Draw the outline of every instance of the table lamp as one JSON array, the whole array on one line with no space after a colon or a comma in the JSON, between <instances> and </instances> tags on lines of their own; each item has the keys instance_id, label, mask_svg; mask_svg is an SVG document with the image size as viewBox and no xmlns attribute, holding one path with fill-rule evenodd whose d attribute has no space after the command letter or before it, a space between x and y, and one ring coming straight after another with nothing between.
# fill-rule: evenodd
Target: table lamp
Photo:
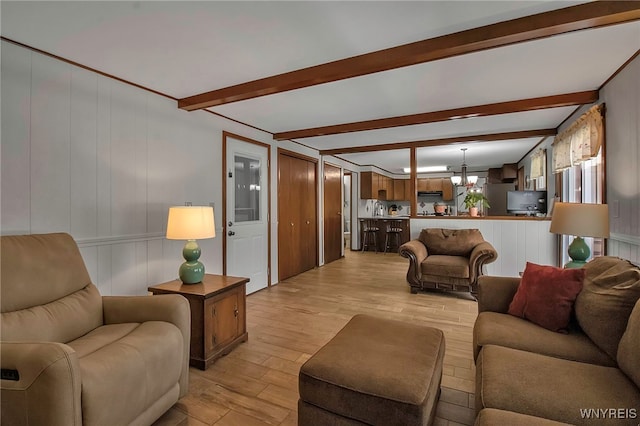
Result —
<instances>
[{"instance_id":1,"label":"table lamp","mask_svg":"<svg viewBox=\"0 0 640 426\"><path fill-rule=\"evenodd\" d=\"M604 204L572 203L564 203L558 202L554 204L550 232L558 234L574 235L575 237L568 249L569 256L572 260L565 265L565 268L579 268L585 265L586 261L590 255L590 249L582 237L590 237L609 238L609 229L608 206Z\"/></svg>"},{"instance_id":2,"label":"table lamp","mask_svg":"<svg viewBox=\"0 0 640 426\"><path fill-rule=\"evenodd\" d=\"M193 284L202 282L205 271L204 265L198 260L201 254L201 250L196 241L198 239L212 238L215 237L215 229L213 207L201 206L177 206L169 208L166 237L167 239L180 240L187 240L182 252L185 262L179 267L179 278L185 284Z\"/></svg>"}]
</instances>

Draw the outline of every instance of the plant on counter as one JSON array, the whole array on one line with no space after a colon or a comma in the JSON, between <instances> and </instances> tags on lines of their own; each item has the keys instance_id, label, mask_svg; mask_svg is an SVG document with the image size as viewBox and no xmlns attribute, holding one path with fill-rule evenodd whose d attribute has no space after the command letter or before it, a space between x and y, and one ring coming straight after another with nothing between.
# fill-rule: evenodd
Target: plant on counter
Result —
<instances>
[{"instance_id":1,"label":"plant on counter","mask_svg":"<svg viewBox=\"0 0 640 426\"><path fill-rule=\"evenodd\" d=\"M482 192L470 190L467 194L463 201L466 208L470 209L474 207L478 207L478 203L481 203L483 207L488 208L490 207L488 200Z\"/></svg>"}]
</instances>

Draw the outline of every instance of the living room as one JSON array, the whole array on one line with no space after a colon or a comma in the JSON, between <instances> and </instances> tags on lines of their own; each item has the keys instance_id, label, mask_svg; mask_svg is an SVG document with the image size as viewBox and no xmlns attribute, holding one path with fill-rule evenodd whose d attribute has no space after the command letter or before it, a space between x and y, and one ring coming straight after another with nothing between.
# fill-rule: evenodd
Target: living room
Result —
<instances>
[{"instance_id":1,"label":"living room","mask_svg":"<svg viewBox=\"0 0 640 426\"><path fill-rule=\"evenodd\" d=\"M356 173L365 169L338 156L322 155L318 149L290 140L274 141L273 135L251 122L241 122L206 110L187 112L177 108L176 101L186 89L180 87L196 69L180 74L170 95L151 84L133 85L143 79L135 74L135 55L144 56L143 52L130 52L131 74L122 74L108 67L94 67L49 48L45 40L36 39L47 32L32 31L33 38L15 33L9 22L14 18L28 35L30 26L20 20L42 4L21 5L2 2L2 212L0 226L3 235L69 232L77 243L92 280L102 295L146 295L148 286L174 279L184 242L165 239L168 207L188 203L214 207L217 237L199 241L208 274L227 273L225 240L228 230L222 214L225 207L223 132L270 146L271 218L269 225L270 278L264 287L278 288L278 225L276 220L278 201L277 149L283 149L315 160L321 169L325 161ZM594 104L606 104L606 169L605 200L609 205L611 234L606 246L607 254L640 263L640 129L640 37L636 28L628 41L634 53L612 66L613 72L589 90L598 89L598 100L574 109L557 127L562 131ZM454 354L448 357L445 387L472 394L468 381L472 374L470 341L474 315L459 315L455 320L449 317L448 309L468 311L476 302L445 297L439 323L466 321L462 331L453 330L445 337L465 348L461 364ZM403 284L394 297L405 299L399 292L410 292L404 280L406 261L398 256L390 270L402 273L394 280ZM324 342L344 324L343 317L325 329L318 329L318 339L307 336L300 341ZM434 295L420 293L423 299L409 316L417 316L420 310L436 316ZM101 45L83 46L108 64L110 39L101 39ZM267 297L259 292L247 297L248 308L273 314L261 299ZM83 32L62 37L58 46L82 46ZM249 335L254 336L262 329L262 315L249 314ZM292 368L282 352L259 362L281 363L281 369ZM412 233L415 237L430 219L412 218ZM385 301L358 300L384 311ZM347 250L341 262L362 261ZM359 278L379 287L375 273ZM379 262L383 255L366 254L364 259ZM323 265L321 236L317 266ZM549 79L553 80L553 61L548 59ZM112 43L125 46L127 34ZM511 240L505 235L494 234L487 238ZM499 256L507 257L509 249L505 244ZM517 158L523 164L530 163L527 155ZM294 301L286 311L290 313L299 305ZM143 80L152 82L156 74L150 73ZM526 239L519 239L517 247L526 247ZM564 89L553 94L573 92L573 88ZM199 421L212 424L214 416ZM202 92L213 87L203 87L190 93ZM274 416L284 422L290 413L280 416ZM306 127L293 122L288 128ZM164 52L168 59L179 53ZM319 213L318 228L322 229L322 217ZM74 7L89 7L83 1ZM407 293L406 304L414 304ZM506 92L500 98L513 99ZM523 271L524 264L512 266ZM277 292L287 297L285 288ZM55 1L45 7L56 8Z\"/></svg>"}]
</instances>

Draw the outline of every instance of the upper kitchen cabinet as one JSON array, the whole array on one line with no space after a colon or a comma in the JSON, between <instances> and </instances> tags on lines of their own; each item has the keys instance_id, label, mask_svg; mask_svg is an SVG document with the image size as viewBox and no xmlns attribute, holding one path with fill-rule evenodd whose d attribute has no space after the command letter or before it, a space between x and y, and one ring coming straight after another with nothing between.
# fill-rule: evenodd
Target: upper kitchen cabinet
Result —
<instances>
[{"instance_id":1,"label":"upper kitchen cabinet","mask_svg":"<svg viewBox=\"0 0 640 426\"><path fill-rule=\"evenodd\" d=\"M488 170L487 183L493 184L496 183L511 183L517 181L518 168L517 163L512 163L508 164L504 164L501 168L491 168Z\"/></svg>"},{"instance_id":2,"label":"upper kitchen cabinet","mask_svg":"<svg viewBox=\"0 0 640 426\"><path fill-rule=\"evenodd\" d=\"M442 195L443 201L449 201L454 200L454 188L450 178L442 178Z\"/></svg>"}]
</instances>

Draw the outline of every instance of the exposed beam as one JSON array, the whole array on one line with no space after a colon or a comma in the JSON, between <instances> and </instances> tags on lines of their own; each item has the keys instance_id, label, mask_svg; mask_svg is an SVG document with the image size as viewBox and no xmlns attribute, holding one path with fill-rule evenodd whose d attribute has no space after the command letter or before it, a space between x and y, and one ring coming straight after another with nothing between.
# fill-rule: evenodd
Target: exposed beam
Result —
<instances>
[{"instance_id":1,"label":"exposed beam","mask_svg":"<svg viewBox=\"0 0 640 426\"><path fill-rule=\"evenodd\" d=\"M464 136L436 139L405 142L391 143L379 145L371 145L355 147L350 147L322 150L318 151L322 155L329 155L381 151L414 148L438 146L453 144L455 143L486 142L502 140L523 139L527 138L552 136L557 134L557 129L541 129L491 134Z\"/></svg>"},{"instance_id":2,"label":"exposed beam","mask_svg":"<svg viewBox=\"0 0 640 426\"><path fill-rule=\"evenodd\" d=\"M370 120L282 132L274 134L274 140L296 139L345 133L380 129L437 122L457 119L479 117L552 108L580 105L592 103L598 100L598 91L588 91L535 98L460 108L394 117Z\"/></svg>"},{"instance_id":3,"label":"exposed beam","mask_svg":"<svg viewBox=\"0 0 640 426\"><path fill-rule=\"evenodd\" d=\"M377 51L293 71L227 87L180 99L177 106L181 109L191 111L297 89L428 62L455 56L561 34L574 31L622 23L640 19L640 1L596 1L515 19Z\"/></svg>"}]
</instances>

